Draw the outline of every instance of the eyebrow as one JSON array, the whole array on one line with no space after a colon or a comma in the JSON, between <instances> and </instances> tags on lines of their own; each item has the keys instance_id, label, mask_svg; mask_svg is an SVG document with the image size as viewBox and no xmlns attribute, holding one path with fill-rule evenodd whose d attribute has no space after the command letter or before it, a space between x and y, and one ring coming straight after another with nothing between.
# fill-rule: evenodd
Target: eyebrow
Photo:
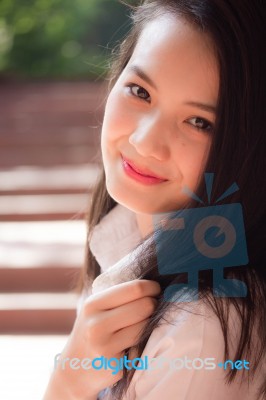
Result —
<instances>
[{"instance_id":1,"label":"eyebrow","mask_svg":"<svg viewBox=\"0 0 266 400\"><path fill-rule=\"evenodd\" d=\"M217 108L214 106L198 102L190 101L191 102L187 102L184 104L196 107L203 110L204 111L210 112L214 114L216 114Z\"/></svg>"},{"instance_id":2,"label":"eyebrow","mask_svg":"<svg viewBox=\"0 0 266 400\"><path fill-rule=\"evenodd\" d=\"M155 83L151 79L141 68L136 65L131 65L130 67L129 65L128 71L134 73L149 84L155 89L157 90L157 87Z\"/></svg>"},{"instance_id":3,"label":"eyebrow","mask_svg":"<svg viewBox=\"0 0 266 400\"><path fill-rule=\"evenodd\" d=\"M139 77L145 81L156 90L158 90L156 85L150 77L138 66L133 64L134 65L129 66L128 69L129 72L134 73ZM194 101L188 101L183 104L195 107L196 107L204 111L210 112L214 114L216 114L217 109L215 106Z\"/></svg>"}]
</instances>

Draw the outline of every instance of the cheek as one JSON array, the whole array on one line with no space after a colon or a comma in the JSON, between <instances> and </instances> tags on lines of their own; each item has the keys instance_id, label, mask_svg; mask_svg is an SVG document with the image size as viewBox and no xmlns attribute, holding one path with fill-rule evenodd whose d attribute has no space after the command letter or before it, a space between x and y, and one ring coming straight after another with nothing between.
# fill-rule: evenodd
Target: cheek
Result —
<instances>
[{"instance_id":1,"label":"cheek","mask_svg":"<svg viewBox=\"0 0 266 400\"><path fill-rule=\"evenodd\" d=\"M181 171L183 176L187 178L190 181L194 183L202 172L205 167L209 152L211 141L209 138L199 143L183 143L176 152L178 155L175 160Z\"/></svg>"},{"instance_id":2,"label":"cheek","mask_svg":"<svg viewBox=\"0 0 266 400\"><path fill-rule=\"evenodd\" d=\"M179 142L178 139L176 145L179 149L182 154L183 152L184 158L189 158L194 159L196 163L200 162L209 151L211 143L211 136L204 136L200 133L199 136L192 136L187 135L183 137Z\"/></svg>"},{"instance_id":3,"label":"cheek","mask_svg":"<svg viewBox=\"0 0 266 400\"><path fill-rule=\"evenodd\" d=\"M116 140L122 136L126 136L131 133L134 128L135 124L135 119L134 115L132 111L123 97L116 92L110 94L107 101L105 109L103 124L103 128L102 135L108 136L108 140Z\"/></svg>"}]
</instances>

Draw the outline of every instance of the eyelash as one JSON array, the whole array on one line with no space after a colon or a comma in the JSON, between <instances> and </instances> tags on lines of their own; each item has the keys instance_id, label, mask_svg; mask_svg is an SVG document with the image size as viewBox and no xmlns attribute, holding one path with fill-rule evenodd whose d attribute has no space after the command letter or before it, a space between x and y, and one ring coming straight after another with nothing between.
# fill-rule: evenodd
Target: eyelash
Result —
<instances>
[{"instance_id":1,"label":"eyelash","mask_svg":"<svg viewBox=\"0 0 266 400\"><path fill-rule=\"evenodd\" d=\"M150 97L149 93L141 86L133 83L130 84L126 86L130 89L130 93L132 96L140 98L142 100L148 101L142 97L136 96L138 95L133 94L132 89L133 87L137 87L139 88L148 94L148 97ZM149 100L148 102L150 102Z\"/></svg>"},{"instance_id":2,"label":"eyelash","mask_svg":"<svg viewBox=\"0 0 266 400\"><path fill-rule=\"evenodd\" d=\"M209 133L213 132L213 128L214 128L212 123L205 119L200 117L193 117L186 121L186 122L190 120L198 120L208 125L208 128L201 128L194 125L191 125L197 130L208 134ZM131 95L140 99L141 100L148 101L146 102L151 103L148 100L133 93L132 88L135 87L136 87L147 93L149 98L150 98L150 96L148 92L141 86L133 83L130 84L126 87L130 89L130 95Z\"/></svg>"}]
</instances>

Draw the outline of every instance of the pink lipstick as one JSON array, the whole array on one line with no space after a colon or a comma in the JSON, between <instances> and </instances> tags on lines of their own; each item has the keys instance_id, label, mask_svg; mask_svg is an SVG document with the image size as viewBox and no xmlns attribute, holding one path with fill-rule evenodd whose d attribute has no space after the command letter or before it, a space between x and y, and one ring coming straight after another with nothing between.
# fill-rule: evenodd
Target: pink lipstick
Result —
<instances>
[{"instance_id":1,"label":"pink lipstick","mask_svg":"<svg viewBox=\"0 0 266 400\"><path fill-rule=\"evenodd\" d=\"M123 168L125 172L128 176L141 183L149 185L162 183L167 181L167 179L162 178L155 175L155 176L149 171L145 170L145 173L133 165L133 163L128 160L126 160L122 155L122 160ZM148 175L149 172L152 175Z\"/></svg>"}]
</instances>

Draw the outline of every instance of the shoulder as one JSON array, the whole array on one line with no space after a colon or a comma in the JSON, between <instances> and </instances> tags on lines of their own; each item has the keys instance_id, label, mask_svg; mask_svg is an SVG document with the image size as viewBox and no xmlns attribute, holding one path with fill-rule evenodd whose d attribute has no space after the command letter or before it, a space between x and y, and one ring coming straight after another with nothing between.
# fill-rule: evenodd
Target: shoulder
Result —
<instances>
[{"instance_id":1,"label":"shoulder","mask_svg":"<svg viewBox=\"0 0 266 400\"><path fill-rule=\"evenodd\" d=\"M215 353L220 356L224 353L224 342L222 329L218 318L209 306L202 302L179 303L178 307L172 307L167 311L157 327L153 331L144 350L151 356L155 357L167 351L173 355L180 355L181 347L183 353L192 351L196 354L209 353L215 348Z\"/></svg>"},{"instance_id":2,"label":"shoulder","mask_svg":"<svg viewBox=\"0 0 266 400\"><path fill-rule=\"evenodd\" d=\"M166 319L152 333L142 354L140 359L148 358L149 369L135 370L128 394L134 397L126 397L125 400L138 400L142 399L149 400L160 398L187 400L205 400L207 397L218 400L241 398L251 400L256 398L251 395L252 388L247 389L244 384L240 387L241 378L237 379L230 385L226 384L225 377L227 372L224 367L224 340L221 325L218 318L209 306L202 302L191 304L183 304L183 309L176 309L166 313ZM231 349L234 350L234 345L239 326L236 313L231 307L228 322L232 332Z\"/></svg>"}]
</instances>

